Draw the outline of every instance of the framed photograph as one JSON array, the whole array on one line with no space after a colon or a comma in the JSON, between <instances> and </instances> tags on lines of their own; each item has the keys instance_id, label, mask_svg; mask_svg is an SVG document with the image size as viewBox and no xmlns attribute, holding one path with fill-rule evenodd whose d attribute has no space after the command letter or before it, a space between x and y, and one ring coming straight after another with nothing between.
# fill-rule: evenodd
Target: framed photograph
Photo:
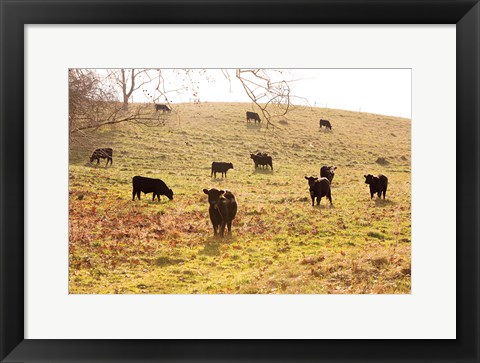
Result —
<instances>
[{"instance_id":1,"label":"framed photograph","mask_svg":"<svg viewBox=\"0 0 480 363\"><path fill-rule=\"evenodd\" d=\"M195 2L6 2L2 2L1 134L1 320L0 360L5 361L354 361L478 361L478 166L480 6L477 1L405 2L283 2L261 3L199 1Z\"/></svg>"}]
</instances>

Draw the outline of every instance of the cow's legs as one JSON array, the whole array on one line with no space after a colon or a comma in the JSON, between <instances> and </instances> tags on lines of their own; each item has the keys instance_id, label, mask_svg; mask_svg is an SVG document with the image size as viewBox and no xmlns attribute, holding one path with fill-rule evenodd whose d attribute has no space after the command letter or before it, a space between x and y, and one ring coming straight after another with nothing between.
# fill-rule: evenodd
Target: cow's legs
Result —
<instances>
[{"instance_id":1,"label":"cow's legs","mask_svg":"<svg viewBox=\"0 0 480 363\"><path fill-rule=\"evenodd\" d=\"M222 221L221 225L220 226L220 236L223 237L224 237L224 233L226 224L226 222Z\"/></svg>"},{"instance_id":2,"label":"cow's legs","mask_svg":"<svg viewBox=\"0 0 480 363\"><path fill-rule=\"evenodd\" d=\"M332 200L331 194L331 190L329 190L329 193L328 191L327 197L330 203L330 205L333 205Z\"/></svg>"},{"instance_id":3,"label":"cow's legs","mask_svg":"<svg viewBox=\"0 0 480 363\"><path fill-rule=\"evenodd\" d=\"M141 191L137 191L137 197L139 201L140 199Z\"/></svg>"},{"instance_id":4,"label":"cow's legs","mask_svg":"<svg viewBox=\"0 0 480 363\"><path fill-rule=\"evenodd\" d=\"M232 234L231 232L231 227L232 223L231 219L228 223L227 221L228 235L232 236L230 235Z\"/></svg>"},{"instance_id":5,"label":"cow's legs","mask_svg":"<svg viewBox=\"0 0 480 363\"><path fill-rule=\"evenodd\" d=\"M136 192L134 189L132 192L132 199L134 202L135 198Z\"/></svg>"}]
</instances>

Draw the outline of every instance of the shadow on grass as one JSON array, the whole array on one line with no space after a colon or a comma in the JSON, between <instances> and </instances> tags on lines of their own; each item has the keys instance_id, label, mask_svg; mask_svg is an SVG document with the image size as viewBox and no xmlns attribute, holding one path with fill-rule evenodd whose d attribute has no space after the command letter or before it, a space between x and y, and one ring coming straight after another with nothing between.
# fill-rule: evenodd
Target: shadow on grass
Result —
<instances>
[{"instance_id":1,"label":"shadow on grass","mask_svg":"<svg viewBox=\"0 0 480 363\"><path fill-rule=\"evenodd\" d=\"M183 259L177 259L166 257L158 257L154 262L156 266L162 267L169 266L181 263L185 262L184 261Z\"/></svg>"},{"instance_id":2,"label":"shadow on grass","mask_svg":"<svg viewBox=\"0 0 480 363\"><path fill-rule=\"evenodd\" d=\"M319 128L318 130L319 132L328 133L332 133L333 131L333 130L325 128Z\"/></svg>"},{"instance_id":3,"label":"shadow on grass","mask_svg":"<svg viewBox=\"0 0 480 363\"><path fill-rule=\"evenodd\" d=\"M236 237L232 236L228 236L227 232L225 232L225 237L208 237L204 246L203 250L199 251L200 256L201 255L214 256L219 256L221 251L220 250L220 246L223 244L229 244L237 241Z\"/></svg>"},{"instance_id":4,"label":"shadow on grass","mask_svg":"<svg viewBox=\"0 0 480 363\"><path fill-rule=\"evenodd\" d=\"M212 256L216 256L220 255L220 247L222 240L222 239L215 237L211 237L209 238L208 238L207 242L204 247L203 250L199 251L199 254L202 255Z\"/></svg>"},{"instance_id":5,"label":"shadow on grass","mask_svg":"<svg viewBox=\"0 0 480 363\"><path fill-rule=\"evenodd\" d=\"M322 204L317 205L315 201L315 206L314 204L313 208L322 209L334 209L335 207L335 205L326 204L320 203Z\"/></svg>"},{"instance_id":6,"label":"shadow on grass","mask_svg":"<svg viewBox=\"0 0 480 363\"><path fill-rule=\"evenodd\" d=\"M388 199L383 200L385 199L376 198L375 201L375 205L376 207L380 207L393 205L397 204L393 201Z\"/></svg>"},{"instance_id":7,"label":"shadow on grass","mask_svg":"<svg viewBox=\"0 0 480 363\"><path fill-rule=\"evenodd\" d=\"M269 168L264 168L258 167L258 168L254 170L253 174L273 174L273 170Z\"/></svg>"},{"instance_id":8,"label":"shadow on grass","mask_svg":"<svg viewBox=\"0 0 480 363\"><path fill-rule=\"evenodd\" d=\"M96 164L98 163L94 163L86 162L84 165L85 167L94 168L106 169L107 168L106 164L102 163ZM111 167L110 162L108 166L109 167Z\"/></svg>"},{"instance_id":9,"label":"shadow on grass","mask_svg":"<svg viewBox=\"0 0 480 363\"><path fill-rule=\"evenodd\" d=\"M252 123L247 123L246 126L247 129L261 129L261 124L259 123L260 124Z\"/></svg>"},{"instance_id":10,"label":"shadow on grass","mask_svg":"<svg viewBox=\"0 0 480 363\"><path fill-rule=\"evenodd\" d=\"M169 202L170 201L167 197L163 197L162 199L162 196L159 202L157 199L157 197L156 196L154 201L151 200L153 199L149 199L147 203L150 204L164 204Z\"/></svg>"}]
</instances>

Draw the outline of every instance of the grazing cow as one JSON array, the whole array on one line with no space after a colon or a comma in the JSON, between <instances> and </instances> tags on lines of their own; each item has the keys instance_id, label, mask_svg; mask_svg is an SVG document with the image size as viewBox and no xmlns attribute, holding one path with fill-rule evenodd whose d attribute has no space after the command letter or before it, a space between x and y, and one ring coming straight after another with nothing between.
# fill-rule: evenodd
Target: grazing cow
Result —
<instances>
[{"instance_id":1,"label":"grazing cow","mask_svg":"<svg viewBox=\"0 0 480 363\"><path fill-rule=\"evenodd\" d=\"M155 108L156 112L161 111L164 113L165 112L171 112L171 108L167 105L163 104L155 104Z\"/></svg>"},{"instance_id":2,"label":"grazing cow","mask_svg":"<svg viewBox=\"0 0 480 363\"><path fill-rule=\"evenodd\" d=\"M379 199L380 198L383 192L383 199L385 199L386 191L387 191L388 179L387 177L381 174L378 175L378 177L368 174L369 175L364 175L365 179L365 183L369 185L371 197L371 200L376 192Z\"/></svg>"},{"instance_id":3,"label":"grazing cow","mask_svg":"<svg viewBox=\"0 0 480 363\"><path fill-rule=\"evenodd\" d=\"M322 177L326 177L329 181L331 184L332 182L335 174L335 170L338 168L335 166L322 166L320 169L320 176Z\"/></svg>"},{"instance_id":4,"label":"grazing cow","mask_svg":"<svg viewBox=\"0 0 480 363\"><path fill-rule=\"evenodd\" d=\"M261 120L258 114L258 113L247 111L246 114L246 118L248 123L250 120L254 120L256 124L258 120L258 124L259 122L260 124Z\"/></svg>"},{"instance_id":5,"label":"grazing cow","mask_svg":"<svg viewBox=\"0 0 480 363\"><path fill-rule=\"evenodd\" d=\"M310 194L312 201L312 207L314 204L315 198L317 198L317 205L319 205L322 197L326 196L330 203L330 205L333 205L332 200L331 194L330 183L328 179L324 177L320 178L314 177L310 177L304 176L308 181Z\"/></svg>"},{"instance_id":6,"label":"grazing cow","mask_svg":"<svg viewBox=\"0 0 480 363\"><path fill-rule=\"evenodd\" d=\"M220 162L212 162L211 171L211 177L214 175L216 179L216 174L217 172L221 172L222 173L222 177L227 175L227 171L230 169L233 169L234 167L232 163Z\"/></svg>"},{"instance_id":7,"label":"grazing cow","mask_svg":"<svg viewBox=\"0 0 480 363\"><path fill-rule=\"evenodd\" d=\"M157 195L158 201L160 201L160 195L166 195L171 201L173 198L173 191L167 187L167 186L162 180L139 176L134 176L132 180L133 188L132 194L133 198L132 200L135 200L135 195L140 201L140 195L142 191L144 194L153 193L152 202Z\"/></svg>"},{"instance_id":8,"label":"grazing cow","mask_svg":"<svg viewBox=\"0 0 480 363\"><path fill-rule=\"evenodd\" d=\"M227 226L228 234L231 235L231 227L232 221L235 217L237 210L237 203L234 196L230 191L219 190L212 188L214 189L203 189L203 192L208 195L209 211L210 220L211 220L215 237L218 233L222 237L224 237L225 226Z\"/></svg>"},{"instance_id":9,"label":"grazing cow","mask_svg":"<svg viewBox=\"0 0 480 363\"><path fill-rule=\"evenodd\" d=\"M97 166L99 163L100 159L107 159L106 166L108 166L109 161L111 166L113 161L112 155L113 157L113 149L111 148L100 148L95 150L90 158L90 162L93 162L93 160L97 160Z\"/></svg>"},{"instance_id":10,"label":"grazing cow","mask_svg":"<svg viewBox=\"0 0 480 363\"><path fill-rule=\"evenodd\" d=\"M330 121L322 119L320 119L319 124L321 130L322 126L323 126L327 129L333 130L332 129L332 127Z\"/></svg>"},{"instance_id":11,"label":"grazing cow","mask_svg":"<svg viewBox=\"0 0 480 363\"><path fill-rule=\"evenodd\" d=\"M272 157L267 155L268 154L262 154L259 153L255 154L251 154L251 159L254 161L256 170L259 165L264 166L268 165L270 166L272 171L273 171L273 168Z\"/></svg>"}]
</instances>

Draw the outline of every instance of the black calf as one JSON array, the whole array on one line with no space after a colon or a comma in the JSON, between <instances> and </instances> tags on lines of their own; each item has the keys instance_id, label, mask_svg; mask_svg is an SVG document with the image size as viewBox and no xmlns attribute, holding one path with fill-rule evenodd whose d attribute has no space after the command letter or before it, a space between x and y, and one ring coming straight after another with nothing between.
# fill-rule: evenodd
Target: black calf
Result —
<instances>
[{"instance_id":1,"label":"black calf","mask_svg":"<svg viewBox=\"0 0 480 363\"><path fill-rule=\"evenodd\" d=\"M385 199L388 183L388 178L380 173L378 177L368 174L369 175L364 175L366 184L369 184L371 197L372 199L374 195L376 192L379 199L380 198L383 193L383 199Z\"/></svg>"},{"instance_id":2,"label":"black calf","mask_svg":"<svg viewBox=\"0 0 480 363\"><path fill-rule=\"evenodd\" d=\"M314 206L315 197L317 200L317 205L319 205L322 197L326 196L330 203L330 205L333 205L332 200L331 194L330 183L327 178L323 177L319 179L316 177L310 177L304 176L308 181L310 194L312 201L312 206Z\"/></svg>"},{"instance_id":3,"label":"black calf","mask_svg":"<svg viewBox=\"0 0 480 363\"><path fill-rule=\"evenodd\" d=\"M232 221L235 217L237 210L237 204L234 195L229 191L219 190L212 188L214 189L203 189L204 193L208 195L209 209L210 220L211 220L214 231L214 237L219 233L222 238L224 236L225 226L227 226L229 235L231 235L231 227Z\"/></svg>"}]
</instances>

